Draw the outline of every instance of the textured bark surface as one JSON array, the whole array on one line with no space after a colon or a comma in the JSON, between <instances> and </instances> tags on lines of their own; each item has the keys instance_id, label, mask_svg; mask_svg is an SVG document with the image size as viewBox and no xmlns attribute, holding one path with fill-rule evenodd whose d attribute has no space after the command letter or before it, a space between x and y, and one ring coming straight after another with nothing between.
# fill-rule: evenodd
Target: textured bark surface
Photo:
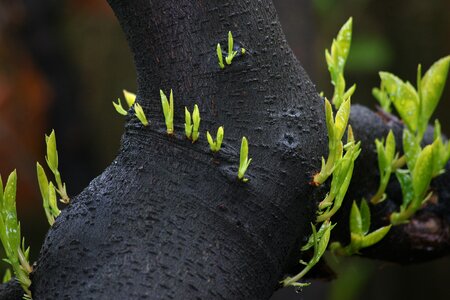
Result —
<instances>
[{"instance_id":1,"label":"textured bark surface","mask_svg":"<svg viewBox=\"0 0 450 300\"><path fill-rule=\"evenodd\" d=\"M144 1L127 1L109 0L125 32L135 59L139 85L137 101L143 106L151 123L145 129L134 117L128 119L119 154L112 164L83 191L62 213L48 233L32 278L34 299L269 299L295 256L299 254L298 246L309 234L309 223L314 220L317 203L326 194L326 187L315 188L307 184L320 167L320 157L326 154L327 143L322 100L287 45L271 1L162 0ZM354 106L351 119L357 139L362 140L364 149L358 163L350 199L357 199L375 192L378 182L378 170L373 146L375 137L385 136L391 126L400 132L401 124L386 121L366 108ZM449 192L439 193L438 205L426 210L443 222L439 229L447 232L439 246L424 244L427 238L412 239L407 225L398 227L388 239L366 255L403 262L424 260L448 253ZM234 33L236 47L245 47L248 53L239 56L223 70L218 67L215 46L219 41L226 50L226 34L230 30ZM184 105L192 110L194 103L199 105L202 119L200 140L194 144L184 138ZM175 96L175 136L166 135L159 95L160 87L167 92L172 88ZM241 136L248 136L253 161L248 171L249 182L242 183L236 180ZM211 155L204 135L205 129L214 132L222 124L225 128L225 138L222 151L217 155ZM333 232L333 239L346 241L349 200L336 218L340 224ZM386 222L389 211L398 206L398 191L374 217L374 226ZM436 190L450 180L447 174L442 183L436 182Z\"/></svg>"},{"instance_id":2,"label":"textured bark surface","mask_svg":"<svg viewBox=\"0 0 450 300\"><path fill-rule=\"evenodd\" d=\"M110 1L130 43L138 74L138 101L144 108L152 124L145 129L133 118L129 120L118 157L61 215L47 236L33 279L34 298L120 299L133 298L168 299L265 299L270 297L283 273L287 258L299 239L305 236L314 217L315 203L319 198L314 196L315 189L308 184L312 175L320 166L320 158L326 147L323 105L312 84L287 45L272 4L265 1ZM223 70L218 67L215 46L220 41L226 50L226 37L229 30L233 31L236 47L244 46L248 53L239 56ZM202 138L194 144L184 138L184 105L191 110L196 102L200 106ZM174 89L176 135L166 136L159 95L160 88L166 91ZM250 181L244 184L236 180L241 136L248 136L252 161L247 175ZM223 149L218 156L211 155L204 134L205 129L214 132L221 124L226 129Z\"/></svg>"}]
</instances>

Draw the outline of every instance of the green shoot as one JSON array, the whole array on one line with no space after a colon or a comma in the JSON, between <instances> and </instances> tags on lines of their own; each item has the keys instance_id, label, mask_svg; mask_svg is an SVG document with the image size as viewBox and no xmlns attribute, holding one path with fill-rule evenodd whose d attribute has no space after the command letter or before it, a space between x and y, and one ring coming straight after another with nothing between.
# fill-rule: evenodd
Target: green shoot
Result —
<instances>
[{"instance_id":1,"label":"green shoot","mask_svg":"<svg viewBox=\"0 0 450 300\"><path fill-rule=\"evenodd\" d=\"M388 135L384 147L383 145L383 141L376 139L376 148L378 156L378 162L380 177L380 182L379 187L375 195L371 198L370 202L373 204L378 204L385 200L386 196L385 191L389 182L391 174L394 170L396 163L398 159L398 152L396 155L395 150L396 147L395 138L391 130Z\"/></svg>"},{"instance_id":2,"label":"green shoot","mask_svg":"<svg viewBox=\"0 0 450 300\"><path fill-rule=\"evenodd\" d=\"M136 95L126 90L123 90L124 97L127 103L129 109L130 108L131 108L135 102L136 98ZM121 103L121 99L119 97L118 99L118 103L112 102L113 105L116 111L120 114L126 116L128 113L123 107Z\"/></svg>"},{"instance_id":3,"label":"green shoot","mask_svg":"<svg viewBox=\"0 0 450 300\"><path fill-rule=\"evenodd\" d=\"M126 110L123 107L121 103L121 101L119 97L118 99L118 103L112 102L113 105L116 111L120 114L126 116L128 114Z\"/></svg>"},{"instance_id":4,"label":"green shoot","mask_svg":"<svg viewBox=\"0 0 450 300\"><path fill-rule=\"evenodd\" d=\"M192 142L196 142L198 140L199 136L199 131L200 121L201 121L199 109L197 105L195 103L194 108L194 110L192 115L193 123Z\"/></svg>"},{"instance_id":5,"label":"green shoot","mask_svg":"<svg viewBox=\"0 0 450 300\"><path fill-rule=\"evenodd\" d=\"M148 121L142 107L139 103L135 103L133 107L134 107L135 114L136 116L139 120L144 126L148 126Z\"/></svg>"},{"instance_id":6,"label":"green shoot","mask_svg":"<svg viewBox=\"0 0 450 300\"><path fill-rule=\"evenodd\" d=\"M56 192L55 188L52 182L49 183L48 179L42 166L37 161L36 165L37 169L37 176L40 190L43 201L43 205L46 216L51 227L55 223L55 218L59 216L60 212L57 205Z\"/></svg>"},{"instance_id":7,"label":"green shoot","mask_svg":"<svg viewBox=\"0 0 450 300\"><path fill-rule=\"evenodd\" d=\"M435 144L426 146L418 155L412 170L397 170L396 174L402 190L403 197L403 201L400 207L400 212L395 212L390 215L391 224L396 225L407 223L411 216L428 200L431 195L431 193L427 195L429 185L433 176L435 147Z\"/></svg>"},{"instance_id":8,"label":"green shoot","mask_svg":"<svg viewBox=\"0 0 450 300\"><path fill-rule=\"evenodd\" d=\"M240 153L240 163L238 173L238 179L244 182L245 182L249 181L247 180L249 179L244 177L249 165L251 164L252 158L248 159L248 142L245 136L242 139Z\"/></svg>"},{"instance_id":9,"label":"green shoot","mask_svg":"<svg viewBox=\"0 0 450 300\"><path fill-rule=\"evenodd\" d=\"M221 148L222 143L224 135L224 130L223 126L220 126L217 131L216 138L215 142L208 130L207 133L207 138L210 148L212 152L218 152Z\"/></svg>"},{"instance_id":10,"label":"green shoot","mask_svg":"<svg viewBox=\"0 0 450 300\"><path fill-rule=\"evenodd\" d=\"M229 31L228 34L228 52L226 57L225 60L228 65L231 65L232 61L237 54L237 51L234 51L234 42L233 37L231 31Z\"/></svg>"},{"instance_id":11,"label":"green shoot","mask_svg":"<svg viewBox=\"0 0 450 300\"><path fill-rule=\"evenodd\" d=\"M185 109L185 134L188 139L191 139L193 127L191 118L191 114L187 108L186 106Z\"/></svg>"},{"instance_id":12,"label":"green shoot","mask_svg":"<svg viewBox=\"0 0 450 300\"><path fill-rule=\"evenodd\" d=\"M246 54L246 49L245 48L241 48L241 54L244 55Z\"/></svg>"},{"instance_id":13,"label":"green shoot","mask_svg":"<svg viewBox=\"0 0 450 300\"><path fill-rule=\"evenodd\" d=\"M67 194L65 182L63 185L61 178L61 175L58 169L58 156L56 144L56 137L55 132L53 129L51 133L48 137L47 134L45 137L47 149L47 154L45 158L49 168L52 172L55 178L56 184L56 190L61 198L60 201L66 204L68 204L70 200L69 196Z\"/></svg>"},{"instance_id":14,"label":"green shoot","mask_svg":"<svg viewBox=\"0 0 450 300\"><path fill-rule=\"evenodd\" d=\"M343 148L341 140L345 132L350 114L351 103L349 98L343 102L336 114L336 118L334 119L331 103L325 98L325 102L326 122L328 134L328 144L329 152L327 162L322 156L322 164L321 171L314 176L313 182L317 185L324 183L333 173L336 164L342 156Z\"/></svg>"},{"instance_id":15,"label":"green shoot","mask_svg":"<svg viewBox=\"0 0 450 300\"><path fill-rule=\"evenodd\" d=\"M218 43L217 46L216 50L217 52L218 59L218 63L221 69L224 69L225 67L223 60L223 55L220 43Z\"/></svg>"},{"instance_id":16,"label":"green shoot","mask_svg":"<svg viewBox=\"0 0 450 300\"><path fill-rule=\"evenodd\" d=\"M300 280L317 264L327 248L329 241L330 237L330 233L334 225L331 225L331 221L325 221L317 232L315 225L311 224L312 230L312 234L307 245L301 249L304 250L314 247L314 252L313 256L309 262L305 262L300 259L300 263L305 265L305 268L301 272L294 276L285 278L284 280L280 282L285 287L290 286L297 287L301 287L308 286L310 283L303 283L297 282Z\"/></svg>"},{"instance_id":17,"label":"green shoot","mask_svg":"<svg viewBox=\"0 0 450 300\"><path fill-rule=\"evenodd\" d=\"M439 60L433 64L422 78L421 67L418 68L418 89L416 90L409 82L405 82L393 74L386 72L380 72L381 83L385 88L387 94L402 119L407 127L416 137L419 143L422 139L428 125L430 119L438 103L443 91L445 84L450 64L450 55Z\"/></svg>"},{"instance_id":18,"label":"green shoot","mask_svg":"<svg viewBox=\"0 0 450 300\"><path fill-rule=\"evenodd\" d=\"M332 102L335 106L337 110L344 101L352 95L355 89L354 85L347 91L345 91L346 85L344 77L344 69L350 49L352 37L352 18L349 18L347 22L341 28L336 38L332 41L331 52L325 49L325 55L328 68L331 77L331 81L334 87L334 92Z\"/></svg>"},{"instance_id":19,"label":"green shoot","mask_svg":"<svg viewBox=\"0 0 450 300\"><path fill-rule=\"evenodd\" d=\"M347 150L345 154L338 162L333 172L333 176L330 191L324 200L319 205L319 210L316 222L322 222L331 218L338 210L341 207L352 177L354 167L354 163L361 151L360 147L361 141L355 144L354 141L346 145Z\"/></svg>"},{"instance_id":20,"label":"green shoot","mask_svg":"<svg viewBox=\"0 0 450 300\"><path fill-rule=\"evenodd\" d=\"M192 114L192 118L191 119L191 114L187 108L186 106L185 109L185 133L187 138L192 140L193 143L197 141L199 136L199 128L201 119L200 117L200 113L197 105L194 105L194 109Z\"/></svg>"},{"instance_id":21,"label":"green shoot","mask_svg":"<svg viewBox=\"0 0 450 300\"><path fill-rule=\"evenodd\" d=\"M0 238L7 257L8 258L3 260L10 264L17 279L25 292L24 297L31 299L32 295L29 289L31 282L29 275L32 271L32 268L28 260L29 252L29 248L25 249L24 238L21 244L20 224L17 218L16 205L16 197L17 177L15 169L9 176L5 187L3 190L3 182L0 175Z\"/></svg>"},{"instance_id":22,"label":"green shoot","mask_svg":"<svg viewBox=\"0 0 450 300\"><path fill-rule=\"evenodd\" d=\"M434 148L435 152L433 155L434 159L433 164L433 177L443 174L445 171L445 166L447 162L450 158L450 142L443 143L442 138L441 131L441 127L439 121L435 119L434 134Z\"/></svg>"},{"instance_id":23,"label":"green shoot","mask_svg":"<svg viewBox=\"0 0 450 300\"><path fill-rule=\"evenodd\" d=\"M172 135L174 132L174 125L173 123L174 115L173 90L170 91L170 103L166 96L162 90L160 90L160 94L163 111L167 130L167 134Z\"/></svg>"},{"instance_id":24,"label":"green shoot","mask_svg":"<svg viewBox=\"0 0 450 300\"><path fill-rule=\"evenodd\" d=\"M135 102L136 100L136 94L130 92L124 89L123 91L124 97L126 101L129 108L131 108Z\"/></svg>"},{"instance_id":25,"label":"green shoot","mask_svg":"<svg viewBox=\"0 0 450 300\"><path fill-rule=\"evenodd\" d=\"M372 95L376 98L380 105L383 110L388 113L391 113L391 104L392 104L391 100L386 92L385 88L383 83L382 82L380 88L373 88L372 91Z\"/></svg>"},{"instance_id":26,"label":"green shoot","mask_svg":"<svg viewBox=\"0 0 450 300\"><path fill-rule=\"evenodd\" d=\"M367 202L363 198L359 208L354 201L351 209L349 222L351 238L350 240L350 244L344 247L339 242L335 242L330 245L330 250L334 253L339 255L348 256L358 254L361 249L371 246L379 242L389 231L392 225L382 227L370 233L369 232L371 219L370 210Z\"/></svg>"},{"instance_id":27,"label":"green shoot","mask_svg":"<svg viewBox=\"0 0 450 300\"><path fill-rule=\"evenodd\" d=\"M12 278L11 270L8 267L5 272L3 277L2 282L3 283L9 282Z\"/></svg>"}]
</instances>

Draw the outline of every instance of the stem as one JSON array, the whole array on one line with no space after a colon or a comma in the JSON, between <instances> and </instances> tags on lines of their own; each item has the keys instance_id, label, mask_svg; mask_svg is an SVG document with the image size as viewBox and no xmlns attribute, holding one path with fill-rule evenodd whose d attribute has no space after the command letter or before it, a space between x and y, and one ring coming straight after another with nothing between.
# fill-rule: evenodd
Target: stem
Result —
<instances>
[{"instance_id":1,"label":"stem","mask_svg":"<svg viewBox=\"0 0 450 300\"><path fill-rule=\"evenodd\" d=\"M406 156L404 155L402 156L395 161L392 165L392 173L396 171L397 169L401 168L406 165Z\"/></svg>"},{"instance_id":2,"label":"stem","mask_svg":"<svg viewBox=\"0 0 450 300\"><path fill-rule=\"evenodd\" d=\"M289 277L282 281L283 285L283 286L287 286L291 285L296 282L298 282L302 277L308 273L315 264L316 263L312 263L312 260L311 260L300 273L293 277Z\"/></svg>"}]
</instances>

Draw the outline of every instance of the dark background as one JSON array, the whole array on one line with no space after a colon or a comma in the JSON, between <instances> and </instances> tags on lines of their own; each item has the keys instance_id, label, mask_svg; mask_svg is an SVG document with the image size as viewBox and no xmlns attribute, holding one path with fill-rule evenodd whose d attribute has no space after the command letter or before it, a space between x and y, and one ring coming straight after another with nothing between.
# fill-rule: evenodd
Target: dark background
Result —
<instances>
[{"instance_id":1,"label":"dark background","mask_svg":"<svg viewBox=\"0 0 450 300\"><path fill-rule=\"evenodd\" d=\"M123 118L114 111L110 102L121 96L122 89L136 90L135 75L131 56L120 28L105 0L0 0L0 172L5 180L9 172L17 167L19 177L18 208L23 234L31 245L31 257L36 258L48 227L41 204L35 173L35 161L44 162L44 134L56 129L62 175L70 195L76 195L112 161L117 152L124 123ZM350 16L354 17L353 43L346 71L347 85L357 83L357 91L352 101L374 107L376 103L370 89L379 85L378 70L390 71L415 84L417 63L422 63L424 71L436 60L450 54L450 0L400 0L396 1L380 0L274 0L279 16L290 45L319 90L330 96L332 91L324 57L324 49L329 47L339 28ZM404 267L392 264L354 258L343 260L338 264L331 260L340 278L331 283L317 281L297 294L291 289L277 293L276 299L449 299L450 259L446 258L429 263ZM448 84L435 116L441 120L444 132L450 133L450 84Z\"/></svg>"}]
</instances>

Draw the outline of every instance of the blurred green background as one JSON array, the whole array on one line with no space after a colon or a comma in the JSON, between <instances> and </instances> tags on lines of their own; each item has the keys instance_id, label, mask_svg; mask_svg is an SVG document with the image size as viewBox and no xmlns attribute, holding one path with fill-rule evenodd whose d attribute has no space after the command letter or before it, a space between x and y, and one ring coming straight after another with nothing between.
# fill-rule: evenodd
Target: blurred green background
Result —
<instances>
[{"instance_id":1,"label":"blurred green background","mask_svg":"<svg viewBox=\"0 0 450 300\"><path fill-rule=\"evenodd\" d=\"M35 161L44 162L44 134L56 129L62 174L70 195L76 195L112 161L117 152L123 127L123 119L114 110L110 102L121 96L121 89L136 90L135 74L131 55L117 21L104 0L1 0L0 5L0 144L0 172L4 177L16 167L19 178L18 209L24 235L31 246L32 258L36 258L48 227L41 205L35 174ZM450 53L450 1L446 0L340 0L274 0L280 19L290 45L320 91L331 96L331 88L324 58L324 49L329 47L339 28L350 16L354 17L354 38L346 72L347 84L357 83L357 91L352 101L374 107L376 103L371 94L371 89L379 84L378 71L383 70L392 72L405 79L415 83L417 63L422 63L424 71L436 60ZM291 289L278 291L272 299L450 299L450 289L446 285L450 279L450 258L445 258L425 264L403 267L387 263L356 258L342 261L335 267L339 278L332 282L313 281L313 285L298 293ZM448 83L436 115L441 121L444 132L450 133L450 85Z\"/></svg>"}]
</instances>

